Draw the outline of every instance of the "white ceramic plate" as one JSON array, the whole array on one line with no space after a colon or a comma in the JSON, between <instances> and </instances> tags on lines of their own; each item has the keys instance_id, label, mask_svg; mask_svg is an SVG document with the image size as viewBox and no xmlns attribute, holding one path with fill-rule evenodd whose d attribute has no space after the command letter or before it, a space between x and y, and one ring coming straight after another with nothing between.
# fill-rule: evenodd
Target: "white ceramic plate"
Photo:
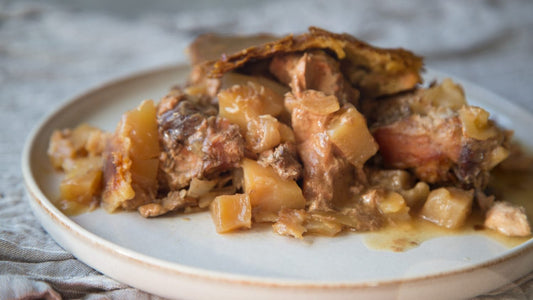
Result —
<instances>
[{"instance_id":1,"label":"white ceramic plate","mask_svg":"<svg viewBox=\"0 0 533 300\"><path fill-rule=\"evenodd\" d=\"M417 248L401 253L370 250L362 243L363 234L348 234L334 238L309 237L302 241L280 236L272 232L269 226L255 228L247 232L218 235L208 213L145 219L134 212L126 212L109 215L101 209L74 217L67 217L52 205L49 199L57 198L60 175L53 170L46 155L49 137L54 129L72 127L81 122L87 122L112 132L122 113L137 106L143 99L159 100L172 85L183 82L189 69L183 67L170 67L128 77L102 86L75 98L43 121L28 138L23 155L22 166L31 205L40 222L56 241L82 261L109 276L127 284L152 293L171 298L218 299L270 299L287 298L294 299L331 298L360 299L390 298L447 299L468 297L497 288L526 274L533 269L533 239L511 250L481 235L466 235L442 237L427 241ZM482 105L495 115L499 123L510 128L516 128L516 137L533 147L528 127L533 123L533 116L495 95L462 81L470 103ZM428 71L427 80L442 78L440 74Z\"/></svg>"}]
</instances>

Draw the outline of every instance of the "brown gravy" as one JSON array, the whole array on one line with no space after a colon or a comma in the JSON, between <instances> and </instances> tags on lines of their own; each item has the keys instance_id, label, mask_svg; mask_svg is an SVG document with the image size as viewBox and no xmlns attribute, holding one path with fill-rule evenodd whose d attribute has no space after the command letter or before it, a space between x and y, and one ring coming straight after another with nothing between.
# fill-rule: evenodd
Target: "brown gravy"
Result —
<instances>
[{"instance_id":1,"label":"brown gravy","mask_svg":"<svg viewBox=\"0 0 533 300\"><path fill-rule=\"evenodd\" d=\"M532 237L509 237L492 230L483 228L483 214L478 210L474 210L464 227L459 230L451 230L443 228L421 219L414 217L412 221L401 224L396 224L375 232L366 234L364 240L365 245L370 249L400 252L408 250L418 246L423 242L437 237L459 235L480 234L494 240L508 248L512 248L528 241ZM494 171L490 186L490 188L496 196L496 200L505 200L525 207L529 220L533 220L533 172Z\"/></svg>"}]
</instances>

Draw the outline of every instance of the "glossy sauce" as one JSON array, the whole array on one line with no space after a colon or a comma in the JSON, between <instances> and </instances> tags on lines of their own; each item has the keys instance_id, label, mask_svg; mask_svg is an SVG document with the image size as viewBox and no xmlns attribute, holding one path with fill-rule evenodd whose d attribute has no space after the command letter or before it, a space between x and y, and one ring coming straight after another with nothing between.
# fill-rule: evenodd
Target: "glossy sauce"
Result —
<instances>
[{"instance_id":1,"label":"glossy sauce","mask_svg":"<svg viewBox=\"0 0 533 300\"><path fill-rule=\"evenodd\" d=\"M435 238L445 236L463 235L480 234L494 240L503 245L509 248L517 246L531 239L531 237L509 237L492 230L483 228L483 216L480 211L474 210L464 226L458 230L452 230L441 227L427 221L415 217L412 221L400 224L394 224L378 231L366 234L364 240L366 246L371 249L398 252L406 251L418 246L423 242ZM504 200L525 207L530 223L533 218L533 172L524 172L498 171L493 174L489 188L496 196L496 200Z\"/></svg>"}]
</instances>

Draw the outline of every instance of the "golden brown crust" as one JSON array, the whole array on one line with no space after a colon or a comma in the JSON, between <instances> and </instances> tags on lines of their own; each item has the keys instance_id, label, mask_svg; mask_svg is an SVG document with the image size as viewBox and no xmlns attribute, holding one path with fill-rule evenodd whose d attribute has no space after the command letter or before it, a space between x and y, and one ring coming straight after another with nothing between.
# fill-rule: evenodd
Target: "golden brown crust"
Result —
<instances>
[{"instance_id":1,"label":"golden brown crust","mask_svg":"<svg viewBox=\"0 0 533 300\"><path fill-rule=\"evenodd\" d=\"M316 27L310 27L309 32L299 35L289 35L275 41L247 48L233 54L224 56L219 60L205 63L205 67L209 69L208 76L212 78L219 78L225 73L244 66L248 63L260 60L268 59L275 55L297 52L313 49L322 49L329 50L341 63L344 72L349 81L367 97L375 97L392 94L414 88L417 84L422 82L421 72L423 67L422 58L415 55L411 52L403 49L382 49L371 46L347 34L335 34Z\"/></svg>"}]
</instances>

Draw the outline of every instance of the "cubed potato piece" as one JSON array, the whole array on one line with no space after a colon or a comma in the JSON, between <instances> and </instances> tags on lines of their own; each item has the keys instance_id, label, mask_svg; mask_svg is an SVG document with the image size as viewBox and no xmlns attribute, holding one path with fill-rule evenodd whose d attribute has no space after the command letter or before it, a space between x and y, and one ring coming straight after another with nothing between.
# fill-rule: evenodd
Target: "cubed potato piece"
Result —
<instances>
[{"instance_id":1,"label":"cubed potato piece","mask_svg":"<svg viewBox=\"0 0 533 300\"><path fill-rule=\"evenodd\" d=\"M345 104L333 117L327 127L327 133L333 142L338 148L346 159L355 166L358 167L362 166L365 162L377 152L378 146L368 129L366 121L363 115L351 104Z\"/></svg>"},{"instance_id":2,"label":"cubed potato piece","mask_svg":"<svg viewBox=\"0 0 533 300\"><path fill-rule=\"evenodd\" d=\"M220 91L218 95L219 109L219 115L227 119L231 122L238 125L243 133L246 131L248 122L257 118L261 115L271 115L275 117L281 114L284 110L284 100L283 96L278 94L265 86L249 80L245 85L235 85L227 89Z\"/></svg>"},{"instance_id":3,"label":"cubed potato piece","mask_svg":"<svg viewBox=\"0 0 533 300\"><path fill-rule=\"evenodd\" d=\"M531 235L531 228L527 216L523 207L516 206L510 203L502 201L497 201L487 212L484 224L484 226L490 229L495 230L505 235L523 237Z\"/></svg>"},{"instance_id":4,"label":"cubed potato piece","mask_svg":"<svg viewBox=\"0 0 533 300\"><path fill-rule=\"evenodd\" d=\"M468 191L452 187L443 187L430 192L426 201L419 215L424 219L446 228L453 229L459 228L464 225L466 219L471 211L473 196L473 190Z\"/></svg>"},{"instance_id":5,"label":"cubed potato piece","mask_svg":"<svg viewBox=\"0 0 533 300\"><path fill-rule=\"evenodd\" d=\"M252 207L254 220L258 222L271 222L276 221L279 211L285 208L303 209L305 206L305 199L301 190L295 181L282 179L271 167L263 167L254 160L244 159L242 164L244 180L244 192L249 196Z\"/></svg>"},{"instance_id":6,"label":"cubed potato piece","mask_svg":"<svg viewBox=\"0 0 533 300\"><path fill-rule=\"evenodd\" d=\"M210 205L211 215L218 233L225 233L244 228L246 229L251 228L251 215L252 217L250 200L248 196L244 194L235 194L233 195L225 195L217 196Z\"/></svg>"},{"instance_id":7,"label":"cubed potato piece","mask_svg":"<svg viewBox=\"0 0 533 300\"><path fill-rule=\"evenodd\" d=\"M281 139L280 128L280 124L277 119L269 115L262 115L257 118L250 121L247 125L247 130L245 136L246 144L247 148L252 150L253 152L258 153L262 152L266 150L271 149L280 144Z\"/></svg>"},{"instance_id":8,"label":"cubed potato piece","mask_svg":"<svg viewBox=\"0 0 533 300\"><path fill-rule=\"evenodd\" d=\"M60 182L60 188L61 198L64 200L74 202L81 204L89 205L93 202L98 202L96 197L100 196L102 189L102 157L87 157L72 160L69 170L66 174L65 178Z\"/></svg>"},{"instance_id":9,"label":"cubed potato piece","mask_svg":"<svg viewBox=\"0 0 533 300\"><path fill-rule=\"evenodd\" d=\"M463 135L472 138L479 140L486 140L490 138L494 137L498 134L498 130L494 124L489 118L489 113L483 109L479 107L471 106L463 106L459 111L459 116L463 126Z\"/></svg>"},{"instance_id":10,"label":"cubed potato piece","mask_svg":"<svg viewBox=\"0 0 533 300\"><path fill-rule=\"evenodd\" d=\"M135 209L141 205L148 203L154 200L157 188L157 174L159 161L158 157L160 152L156 116L156 109L152 100L142 102L137 109L124 113L104 154L104 169L105 187L102 199L104 208L111 213L120 207L127 209Z\"/></svg>"},{"instance_id":11,"label":"cubed potato piece","mask_svg":"<svg viewBox=\"0 0 533 300\"><path fill-rule=\"evenodd\" d=\"M491 169L495 167L503 161L508 158L510 154L510 150L507 149L502 146L498 146L491 151L489 155L489 164L488 169Z\"/></svg>"}]
</instances>

